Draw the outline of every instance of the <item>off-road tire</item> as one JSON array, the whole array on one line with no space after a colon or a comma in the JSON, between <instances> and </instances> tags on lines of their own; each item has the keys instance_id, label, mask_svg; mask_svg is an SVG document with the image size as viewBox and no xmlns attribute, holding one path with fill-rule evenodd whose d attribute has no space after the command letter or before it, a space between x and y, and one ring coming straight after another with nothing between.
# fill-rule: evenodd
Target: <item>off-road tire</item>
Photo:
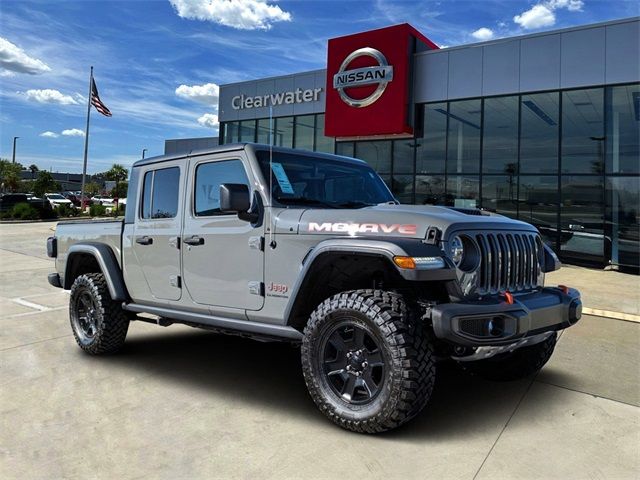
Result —
<instances>
[{"instance_id":1,"label":"off-road tire","mask_svg":"<svg viewBox=\"0 0 640 480\"><path fill-rule=\"evenodd\" d=\"M122 309L121 303L113 300L110 295L104 275L100 273L89 273L78 276L71 287L70 296L70 322L75 339L81 349L90 354L95 355L114 353L123 346L127 334L129 323L128 313ZM91 299L95 314L95 335L88 336L79 323L79 317L82 307L81 297L86 300Z\"/></svg>"},{"instance_id":2,"label":"off-road tire","mask_svg":"<svg viewBox=\"0 0 640 480\"><path fill-rule=\"evenodd\" d=\"M433 349L422 321L410 311L402 295L396 293L378 290L355 290L334 295L321 303L311 315L305 329L301 351L302 371L311 397L322 412L336 424L346 429L361 433L376 433L396 428L416 416L427 404L434 386L436 371ZM368 334L373 335L385 360L384 374L376 397L366 404L354 405L337 395L330 386L321 362L323 339L336 325L351 322L359 328L366 329Z\"/></svg>"},{"instance_id":3,"label":"off-road tire","mask_svg":"<svg viewBox=\"0 0 640 480\"><path fill-rule=\"evenodd\" d=\"M554 331L549 338L542 342L531 346L521 348L509 353L495 356L484 360L469 362L459 362L462 368L473 374L489 380L498 381L512 381L528 377L538 372L547 362L550 358L554 350L557 339L557 335Z\"/></svg>"}]
</instances>

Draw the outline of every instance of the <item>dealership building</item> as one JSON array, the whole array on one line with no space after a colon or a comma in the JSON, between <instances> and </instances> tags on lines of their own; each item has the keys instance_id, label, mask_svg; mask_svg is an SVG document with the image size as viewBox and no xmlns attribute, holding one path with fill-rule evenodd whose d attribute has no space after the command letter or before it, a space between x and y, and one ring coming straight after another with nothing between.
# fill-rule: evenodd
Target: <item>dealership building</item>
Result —
<instances>
[{"instance_id":1,"label":"dealership building","mask_svg":"<svg viewBox=\"0 0 640 480\"><path fill-rule=\"evenodd\" d=\"M255 142L354 156L368 162L386 182L401 203L478 207L533 223L564 262L601 266L639 267L640 170L640 17L441 49L407 23L333 39L328 42L327 68L221 86L219 99L220 143Z\"/></svg>"}]
</instances>

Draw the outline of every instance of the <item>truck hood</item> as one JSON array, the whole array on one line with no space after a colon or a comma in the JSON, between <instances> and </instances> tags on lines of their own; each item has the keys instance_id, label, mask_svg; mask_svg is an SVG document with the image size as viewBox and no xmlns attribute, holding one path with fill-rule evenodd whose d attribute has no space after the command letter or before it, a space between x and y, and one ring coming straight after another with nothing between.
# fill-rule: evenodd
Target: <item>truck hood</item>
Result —
<instances>
[{"instance_id":1,"label":"truck hood","mask_svg":"<svg viewBox=\"0 0 640 480\"><path fill-rule=\"evenodd\" d=\"M277 231L284 233L291 233L295 231L300 234L310 235L353 236L372 236L416 238L425 238L428 227L436 227L441 230L445 239L455 231L466 230L518 230L537 231L530 224L495 214L470 210L455 210L451 208L438 206L400 205L380 205L357 209L306 209L295 214L291 211L278 215L283 222L277 222ZM291 225L295 220L298 225Z\"/></svg>"}]
</instances>

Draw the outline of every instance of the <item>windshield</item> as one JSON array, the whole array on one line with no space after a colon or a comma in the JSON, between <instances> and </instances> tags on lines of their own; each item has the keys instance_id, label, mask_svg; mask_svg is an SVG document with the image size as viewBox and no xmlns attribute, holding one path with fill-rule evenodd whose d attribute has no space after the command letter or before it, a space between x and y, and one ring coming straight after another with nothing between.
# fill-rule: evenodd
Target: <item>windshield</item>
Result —
<instances>
[{"instance_id":1,"label":"windshield","mask_svg":"<svg viewBox=\"0 0 640 480\"><path fill-rule=\"evenodd\" d=\"M256 154L264 177L267 182L272 178L272 193L275 204L286 205L301 205L320 208L357 208L396 201L380 177L367 165L331 159L289 153L273 152L271 175L269 167L271 154L267 151L258 151Z\"/></svg>"},{"instance_id":2,"label":"windshield","mask_svg":"<svg viewBox=\"0 0 640 480\"><path fill-rule=\"evenodd\" d=\"M51 199L64 199L66 198L59 194L48 194L48 198Z\"/></svg>"}]
</instances>

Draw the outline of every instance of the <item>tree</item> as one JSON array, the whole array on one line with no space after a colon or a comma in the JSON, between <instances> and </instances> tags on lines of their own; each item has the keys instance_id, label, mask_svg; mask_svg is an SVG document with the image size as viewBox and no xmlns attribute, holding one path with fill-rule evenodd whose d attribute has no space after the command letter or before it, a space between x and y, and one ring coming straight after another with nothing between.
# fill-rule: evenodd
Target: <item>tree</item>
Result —
<instances>
[{"instance_id":1,"label":"tree","mask_svg":"<svg viewBox=\"0 0 640 480\"><path fill-rule=\"evenodd\" d=\"M99 193L100 191L100 185L94 182L90 182L85 185L85 195L89 197L91 197Z\"/></svg>"},{"instance_id":2,"label":"tree","mask_svg":"<svg viewBox=\"0 0 640 480\"><path fill-rule=\"evenodd\" d=\"M39 170L39 169L36 164L32 164L28 167L28 171L29 169L31 173L31 180L35 179L34 178L34 176Z\"/></svg>"},{"instance_id":3,"label":"tree","mask_svg":"<svg viewBox=\"0 0 640 480\"><path fill-rule=\"evenodd\" d=\"M116 182L116 189L119 183L127 180L128 176L128 170L123 166L119 164L113 164L110 170L104 172L104 175L107 180L114 181Z\"/></svg>"},{"instance_id":4,"label":"tree","mask_svg":"<svg viewBox=\"0 0 640 480\"><path fill-rule=\"evenodd\" d=\"M7 189L13 192L17 190L20 184L21 177L20 173L22 169L22 165L18 163L13 163L6 159L0 159L0 182L4 187L4 189Z\"/></svg>"},{"instance_id":5,"label":"tree","mask_svg":"<svg viewBox=\"0 0 640 480\"><path fill-rule=\"evenodd\" d=\"M121 199L122 198L126 198L127 196L128 186L128 182L125 181L118 184L112 189L111 193L112 197Z\"/></svg>"},{"instance_id":6,"label":"tree","mask_svg":"<svg viewBox=\"0 0 640 480\"><path fill-rule=\"evenodd\" d=\"M46 193L60 190L60 186L58 182L55 181L53 177L49 172L45 171L39 171L37 179L33 183L33 191L36 196L41 197Z\"/></svg>"}]
</instances>

